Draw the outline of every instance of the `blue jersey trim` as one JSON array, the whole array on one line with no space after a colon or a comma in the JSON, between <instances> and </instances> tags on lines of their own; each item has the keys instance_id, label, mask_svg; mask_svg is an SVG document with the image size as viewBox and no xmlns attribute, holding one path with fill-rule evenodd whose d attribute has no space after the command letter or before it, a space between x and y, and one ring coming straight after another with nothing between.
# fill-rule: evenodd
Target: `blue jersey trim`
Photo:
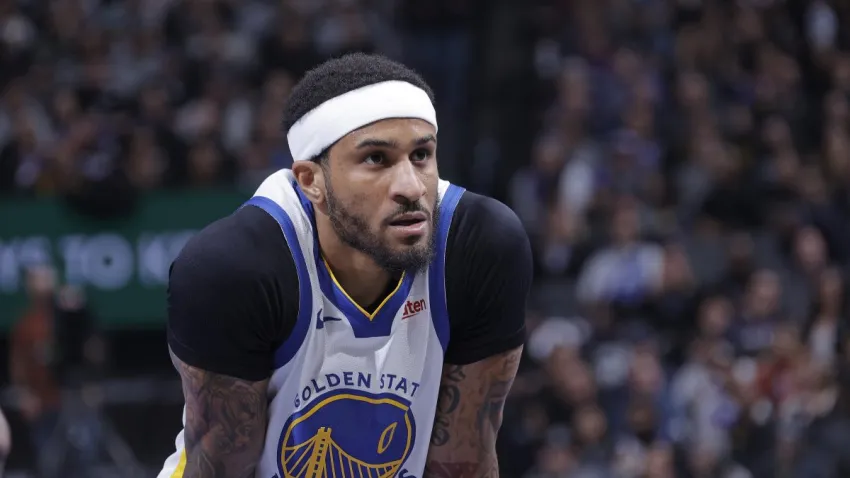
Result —
<instances>
[{"instance_id":1,"label":"blue jersey trim","mask_svg":"<svg viewBox=\"0 0 850 478\"><path fill-rule=\"evenodd\" d=\"M318 235L315 223L315 212L312 204L303 193L297 183L293 181L292 186L298 195L300 204L311 221L314 233L314 257L319 285L325 297L338 309L342 312L352 328L353 334L358 338L364 338L385 337L390 335L395 317L409 295L415 278L415 273L406 273L402 279L401 283L393 293L373 316L365 314L334 281L324 262L318 242Z\"/></svg>"},{"instance_id":2,"label":"blue jersey trim","mask_svg":"<svg viewBox=\"0 0 850 478\"><path fill-rule=\"evenodd\" d=\"M279 223L293 257L296 267L299 285L299 299L298 314L295 325L289 336L274 353L274 365L276 369L286 365L296 354L303 343L312 323L312 290L310 274L299 242L297 233L290 217L280 205L268 198L259 196L255 196L248 200L243 206L250 205L258 207L266 212Z\"/></svg>"},{"instance_id":3,"label":"blue jersey trim","mask_svg":"<svg viewBox=\"0 0 850 478\"><path fill-rule=\"evenodd\" d=\"M450 327L445 286L445 266L448 237L454 212L465 189L452 184L448 188L441 200L439 206L439 212L436 250L434 258L429 268L429 291L431 308L431 315L434 327L444 353L447 349L450 336Z\"/></svg>"}]
</instances>

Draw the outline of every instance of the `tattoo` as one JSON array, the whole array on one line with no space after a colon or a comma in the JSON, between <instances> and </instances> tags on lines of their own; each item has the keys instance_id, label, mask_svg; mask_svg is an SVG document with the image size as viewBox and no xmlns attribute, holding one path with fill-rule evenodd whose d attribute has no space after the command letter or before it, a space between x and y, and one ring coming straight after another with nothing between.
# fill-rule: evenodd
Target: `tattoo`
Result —
<instances>
[{"instance_id":1,"label":"tattoo","mask_svg":"<svg viewBox=\"0 0 850 478\"><path fill-rule=\"evenodd\" d=\"M205 371L185 364L171 353L172 360L181 376L183 391L186 403L186 417L184 439L186 454L186 465L183 478L248 478L252 476L262 450L267 424L267 381L251 382Z\"/></svg>"},{"instance_id":2,"label":"tattoo","mask_svg":"<svg viewBox=\"0 0 850 478\"><path fill-rule=\"evenodd\" d=\"M465 378L463 366L448 365L448 369L444 373L444 377L440 385L434 426L430 443L433 446L444 446L450 439L449 429L450 421L448 417L455 412L460 402L460 390L458 384L462 382Z\"/></svg>"},{"instance_id":3,"label":"tattoo","mask_svg":"<svg viewBox=\"0 0 850 478\"><path fill-rule=\"evenodd\" d=\"M488 431L494 433L492 438L495 445L496 435L502 423L504 407L506 401L516 374L520 357L520 353L506 355L502 363L502 369L497 375L493 377L490 383L478 414L477 428L482 434Z\"/></svg>"},{"instance_id":4,"label":"tattoo","mask_svg":"<svg viewBox=\"0 0 850 478\"><path fill-rule=\"evenodd\" d=\"M495 445L498 431L501 426L505 402L516 374L522 351L521 347L503 354L466 366L446 365L443 371L426 469L422 478L495 478L499 476Z\"/></svg>"}]
</instances>

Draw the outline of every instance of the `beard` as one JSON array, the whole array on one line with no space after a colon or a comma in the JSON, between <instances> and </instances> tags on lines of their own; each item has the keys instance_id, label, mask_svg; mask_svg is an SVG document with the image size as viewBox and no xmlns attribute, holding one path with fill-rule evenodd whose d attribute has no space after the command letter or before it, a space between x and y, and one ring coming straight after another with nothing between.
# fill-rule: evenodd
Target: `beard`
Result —
<instances>
[{"instance_id":1,"label":"beard","mask_svg":"<svg viewBox=\"0 0 850 478\"><path fill-rule=\"evenodd\" d=\"M407 271L421 271L428 267L434 255L436 240L436 234L439 212L435 201L430 220L430 233L424 241L420 239L416 244L402 246L396 250L392 248L386 239L382 239L375 231L371 230L366 219L346 208L343 204L335 195L329 181L326 181L327 210L331 225L334 231L343 243L369 256L381 267L389 272L396 273ZM409 203L401 206L389 217L393 217L403 213L424 211L420 203Z\"/></svg>"}]
</instances>

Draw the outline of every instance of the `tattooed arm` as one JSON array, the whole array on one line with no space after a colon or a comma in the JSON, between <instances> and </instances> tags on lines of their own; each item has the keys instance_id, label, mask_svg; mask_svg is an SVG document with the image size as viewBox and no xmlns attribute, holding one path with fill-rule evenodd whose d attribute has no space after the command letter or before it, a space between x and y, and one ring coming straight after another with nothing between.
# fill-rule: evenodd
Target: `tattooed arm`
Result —
<instances>
[{"instance_id":1,"label":"tattooed arm","mask_svg":"<svg viewBox=\"0 0 850 478\"><path fill-rule=\"evenodd\" d=\"M274 352L288 337L298 317L300 291L297 268L279 223L267 213L257 207L243 207L236 212L211 224L193 236L182 249L170 268L168 290L167 338L172 360L181 376L185 400L184 439L185 457L176 467L184 466L183 478L239 478L252 476L262 452L267 425L267 396L268 380L274 369ZM161 476L172 475L176 460L171 459Z\"/></svg>"},{"instance_id":2,"label":"tattooed arm","mask_svg":"<svg viewBox=\"0 0 850 478\"><path fill-rule=\"evenodd\" d=\"M213 373L193 367L179 360L172 351L171 358L181 377L186 406L186 414L184 438L186 461L183 478L253 478L255 468L261 454L267 426L267 402L266 395L268 380L253 382Z\"/></svg>"},{"instance_id":3,"label":"tattooed arm","mask_svg":"<svg viewBox=\"0 0 850 478\"><path fill-rule=\"evenodd\" d=\"M522 350L521 346L505 353L464 366L448 365L444 367L433 429L424 478L498 478L499 472L495 446L498 431L501 425L504 404L517 370Z\"/></svg>"}]
</instances>

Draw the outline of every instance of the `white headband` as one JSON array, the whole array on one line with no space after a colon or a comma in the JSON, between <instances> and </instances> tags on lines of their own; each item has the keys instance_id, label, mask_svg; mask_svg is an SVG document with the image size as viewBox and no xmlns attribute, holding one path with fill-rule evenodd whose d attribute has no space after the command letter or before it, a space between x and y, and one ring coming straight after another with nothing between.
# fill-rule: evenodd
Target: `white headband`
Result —
<instances>
[{"instance_id":1,"label":"white headband","mask_svg":"<svg viewBox=\"0 0 850 478\"><path fill-rule=\"evenodd\" d=\"M409 83L402 81L387 81L359 88L326 101L304 115L291 127L287 135L288 144L294 160L307 160L313 158L350 132L377 121L393 118L414 118L421 119L437 127L436 114L433 104L425 91Z\"/></svg>"}]
</instances>

